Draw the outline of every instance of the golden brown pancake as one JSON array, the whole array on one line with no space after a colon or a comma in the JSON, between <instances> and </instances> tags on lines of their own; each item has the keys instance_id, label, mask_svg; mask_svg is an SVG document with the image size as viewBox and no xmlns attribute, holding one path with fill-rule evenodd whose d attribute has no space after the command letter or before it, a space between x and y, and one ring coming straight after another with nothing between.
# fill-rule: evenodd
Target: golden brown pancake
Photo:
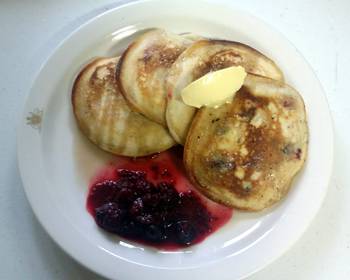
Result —
<instances>
[{"instance_id":1,"label":"golden brown pancake","mask_svg":"<svg viewBox=\"0 0 350 280\"><path fill-rule=\"evenodd\" d=\"M142 114L151 120L166 126L165 116L166 104L166 93L164 85L164 80L169 68L176 59L187 47L193 41L183 36L173 34L160 29L156 29L147 32L136 39L123 54L120 60L117 70L117 77L120 88L124 96L133 110Z\"/></svg>"},{"instance_id":2,"label":"golden brown pancake","mask_svg":"<svg viewBox=\"0 0 350 280\"><path fill-rule=\"evenodd\" d=\"M81 130L92 142L102 149L117 155L130 156L136 157L143 156L166 150L175 144L168 132L164 127L154 122L147 119L139 113L131 111L124 98L118 88L115 77L115 71L119 58L116 57L112 58L98 58L86 66L80 73L75 81L72 93L72 102L75 116Z\"/></svg>"},{"instance_id":3,"label":"golden brown pancake","mask_svg":"<svg viewBox=\"0 0 350 280\"><path fill-rule=\"evenodd\" d=\"M185 146L184 161L186 169L191 180L199 191L216 202L235 208L253 211L261 210L272 205L284 197L288 191L294 177L302 167L306 158L307 152L308 133L305 109L301 96L293 89L282 82L253 75L248 75L243 86L238 92L231 103L225 104L216 109L204 107L198 111L191 125Z\"/></svg>"},{"instance_id":4,"label":"golden brown pancake","mask_svg":"<svg viewBox=\"0 0 350 280\"><path fill-rule=\"evenodd\" d=\"M181 96L181 90L193 81L201 77L211 71L215 71L232 66L242 65L248 73L268 77L277 80L283 81L283 75L281 71L274 62L256 50L246 45L236 42L220 40L200 40L195 42L179 56L170 69L166 81L166 87L168 99L166 114L166 119L169 130L175 140L179 143L183 145L186 139L187 133L196 109L183 103Z\"/></svg>"}]
</instances>

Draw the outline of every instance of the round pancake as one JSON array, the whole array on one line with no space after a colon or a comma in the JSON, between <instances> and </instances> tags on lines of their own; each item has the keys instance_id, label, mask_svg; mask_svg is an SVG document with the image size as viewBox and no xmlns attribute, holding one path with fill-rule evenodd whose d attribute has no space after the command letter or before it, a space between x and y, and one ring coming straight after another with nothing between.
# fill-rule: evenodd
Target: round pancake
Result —
<instances>
[{"instance_id":1,"label":"round pancake","mask_svg":"<svg viewBox=\"0 0 350 280\"><path fill-rule=\"evenodd\" d=\"M270 206L284 197L289 189L293 178L302 167L305 161L307 153L308 133L305 109L301 96L293 89L284 83L266 78L252 75L248 75L243 86L236 94L232 102L223 105L216 109L203 107L198 111L191 125L185 146L184 161L186 169L191 180L199 191L211 199L227 206L252 211L258 211Z\"/></svg>"},{"instance_id":2,"label":"round pancake","mask_svg":"<svg viewBox=\"0 0 350 280\"><path fill-rule=\"evenodd\" d=\"M147 32L142 35L133 42L123 54L117 68L117 79L122 93L128 102L132 109L142 114L148 118L166 127L165 115L166 105L166 93L164 85L164 80L169 68L179 55L185 50L192 40L185 37L170 33L160 29L156 29Z\"/></svg>"},{"instance_id":3,"label":"round pancake","mask_svg":"<svg viewBox=\"0 0 350 280\"><path fill-rule=\"evenodd\" d=\"M172 66L166 79L166 88L168 95L168 100L166 112L166 119L169 130L175 140L179 143L183 145L186 139L187 133L196 109L183 103L181 96L181 90L193 81L196 80L209 72L218 70L232 66L242 65L248 73L250 73L283 81L283 75L281 71L274 62L253 48L237 42L218 40L201 40L194 43L181 54Z\"/></svg>"},{"instance_id":4,"label":"round pancake","mask_svg":"<svg viewBox=\"0 0 350 280\"><path fill-rule=\"evenodd\" d=\"M113 58L98 58L86 66L80 73L75 81L72 93L72 102L75 117L81 130L91 141L102 149L117 155L139 157L163 151L176 144L166 129L162 126L145 118L141 114L131 111L124 98L119 91L115 78L115 71L119 58L115 57Z\"/></svg>"}]
</instances>

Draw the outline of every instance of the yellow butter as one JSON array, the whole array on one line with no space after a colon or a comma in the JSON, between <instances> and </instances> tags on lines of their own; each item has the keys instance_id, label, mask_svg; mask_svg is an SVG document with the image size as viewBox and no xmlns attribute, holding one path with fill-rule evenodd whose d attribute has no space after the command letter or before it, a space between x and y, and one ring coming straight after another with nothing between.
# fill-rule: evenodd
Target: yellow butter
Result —
<instances>
[{"instance_id":1,"label":"yellow butter","mask_svg":"<svg viewBox=\"0 0 350 280\"><path fill-rule=\"evenodd\" d=\"M224 69L213 72L210 72L202 77L194 81L188 85L182 90L181 95L183 102L188 105L194 107L199 108L203 106L214 107L219 106L226 102L231 101L237 91L242 87L245 78L247 74L245 70L242 66L233 66Z\"/></svg>"}]
</instances>

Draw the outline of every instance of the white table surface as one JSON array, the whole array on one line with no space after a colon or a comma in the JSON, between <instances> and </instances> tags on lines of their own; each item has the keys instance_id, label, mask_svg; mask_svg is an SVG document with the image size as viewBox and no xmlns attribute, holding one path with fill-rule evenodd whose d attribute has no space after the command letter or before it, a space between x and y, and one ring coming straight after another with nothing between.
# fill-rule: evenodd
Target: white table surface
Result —
<instances>
[{"instance_id":1,"label":"white table surface","mask_svg":"<svg viewBox=\"0 0 350 280\"><path fill-rule=\"evenodd\" d=\"M0 279L101 279L100 277L82 267L63 252L50 238L38 223L32 212L24 194L19 176L16 159L16 127L31 83L40 65L50 53L54 46L83 21L101 11L113 7L112 1L87 0L83 1L50 1L38 0L34 1L0 0L0 163ZM283 33L301 52L312 66L325 89L333 116L336 136L336 151L334 175L325 201L319 213L305 234L285 255L262 271L249 278L253 280L264 279L276 280L291 279L350 279L350 170L346 160L350 158L349 144L350 140L350 29L350 0L318 0L276 1L243 0L239 1L220 1L247 11L258 16Z\"/></svg>"}]
</instances>

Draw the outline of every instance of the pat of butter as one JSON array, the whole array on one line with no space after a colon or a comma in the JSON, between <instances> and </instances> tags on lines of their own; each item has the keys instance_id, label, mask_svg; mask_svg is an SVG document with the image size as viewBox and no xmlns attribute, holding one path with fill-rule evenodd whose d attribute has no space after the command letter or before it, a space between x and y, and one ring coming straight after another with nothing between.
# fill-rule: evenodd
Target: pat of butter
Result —
<instances>
[{"instance_id":1,"label":"pat of butter","mask_svg":"<svg viewBox=\"0 0 350 280\"><path fill-rule=\"evenodd\" d=\"M194 81L188 85L182 90L181 95L183 102L188 105L198 108L203 107L201 106L215 107L219 106L229 101L231 101L237 91L242 87L245 78L247 74L245 70L242 66L233 66L224 69L213 72L210 72L202 77Z\"/></svg>"}]
</instances>

